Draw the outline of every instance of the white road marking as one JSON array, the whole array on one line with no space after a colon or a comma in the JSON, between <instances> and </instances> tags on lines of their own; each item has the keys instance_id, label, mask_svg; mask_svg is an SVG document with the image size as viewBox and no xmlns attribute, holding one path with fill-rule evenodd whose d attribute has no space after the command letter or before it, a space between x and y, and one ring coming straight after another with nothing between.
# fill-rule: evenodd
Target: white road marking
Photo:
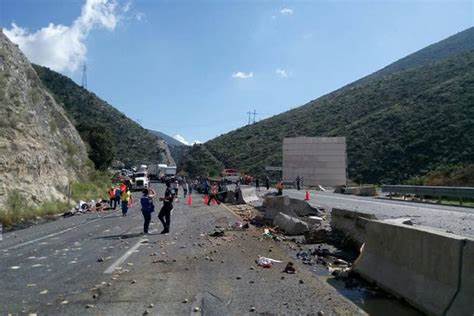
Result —
<instances>
[{"instance_id":1,"label":"white road marking","mask_svg":"<svg viewBox=\"0 0 474 316\"><path fill-rule=\"evenodd\" d=\"M118 259L104 271L104 274L110 274L114 272L118 267L142 245L143 241L147 240L146 238L142 238Z\"/></svg>"},{"instance_id":2,"label":"white road marking","mask_svg":"<svg viewBox=\"0 0 474 316\"><path fill-rule=\"evenodd\" d=\"M54 233L41 237L25 242L9 247L4 250L10 250L19 248L45 239L62 234L75 228L77 227L71 227L64 230Z\"/></svg>"},{"instance_id":3,"label":"white road marking","mask_svg":"<svg viewBox=\"0 0 474 316\"><path fill-rule=\"evenodd\" d=\"M4 252L9 250L16 249L17 249L24 246L35 243L39 241L53 237L64 233L74 229L80 226L85 224L89 224L97 221L101 219L105 219L114 216L114 213L119 212L117 211L114 212L106 216L97 218L91 220L87 220L84 222L69 228L62 230L58 232L49 234L32 240L28 241L15 245L3 249Z\"/></svg>"}]
</instances>

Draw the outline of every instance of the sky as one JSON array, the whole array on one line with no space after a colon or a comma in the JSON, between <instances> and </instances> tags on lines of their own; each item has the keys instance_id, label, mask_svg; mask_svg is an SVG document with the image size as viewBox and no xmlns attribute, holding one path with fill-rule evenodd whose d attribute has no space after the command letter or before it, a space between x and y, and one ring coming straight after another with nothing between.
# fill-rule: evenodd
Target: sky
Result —
<instances>
[{"instance_id":1,"label":"sky","mask_svg":"<svg viewBox=\"0 0 474 316\"><path fill-rule=\"evenodd\" d=\"M0 24L9 38L17 43L31 61L47 66L70 77L81 85L82 65L87 64L87 88L145 127L163 132L189 142L202 142L247 124L249 117L247 112L255 110L257 121L304 104L381 68L411 53L474 25L474 1L414 1L410 0L388 1L284 1L166 0L0 0Z\"/></svg>"}]
</instances>

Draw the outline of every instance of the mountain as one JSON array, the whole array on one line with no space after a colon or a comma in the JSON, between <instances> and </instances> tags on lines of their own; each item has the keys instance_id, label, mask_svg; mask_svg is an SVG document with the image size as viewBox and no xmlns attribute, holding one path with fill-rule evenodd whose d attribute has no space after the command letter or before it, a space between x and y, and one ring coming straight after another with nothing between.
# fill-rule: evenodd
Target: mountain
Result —
<instances>
[{"instance_id":1,"label":"mountain","mask_svg":"<svg viewBox=\"0 0 474 316\"><path fill-rule=\"evenodd\" d=\"M279 166L282 160L282 142L284 137L301 136L346 136L347 140L349 178L357 182L374 183L398 183L447 165L472 163L474 159L474 55L474 28L470 28L408 56L368 76L297 108L220 136L207 142L203 145L209 153L225 166L258 175L264 174L264 165ZM183 170L189 170L190 166L183 164ZM186 161L193 161L190 156Z\"/></svg>"},{"instance_id":2,"label":"mountain","mask_svg":"<svg viewBox=\"0 0 474 316\"><path fill-rule=\"evenodd\" d=\"M164 133L159 131L149 130L149 132L157 136L165 141L168 145L173 146L187 146L187 145L172 137Z\"/></svg>"},{"instance_id":3,"label":"mountain","mask_svg":"<svg viewBox=\"0 0 474 316\"><path fill-rule=\"evenodd\" d=\"M68 77L38 65L33 65L45 87L49 89L57 102L63 106L71 120L89 146L89 154L98 169L106 169L114 160L119 165L123 162L127 167L144 163L162 163L173 164L172 159L166 144L163 140L142 127L112 106L91 92L78 85Z\"/></svg>"},{"instance_id":4,"label":"mountain","mask_svg":"<svg viewBox=\"0 0 474 316\"><path fill-rule=\"evenodd\" d=\"M87 156L86 146L61 106L57 104L52 96L43 86L37 74L23 53L0 30L0 209L5 212L2 216L13 210L18 209L17 205L37 206L44 202L65 200L69 184L79 180L91 170L91 163Z\"/></svg>"}]
</instances>

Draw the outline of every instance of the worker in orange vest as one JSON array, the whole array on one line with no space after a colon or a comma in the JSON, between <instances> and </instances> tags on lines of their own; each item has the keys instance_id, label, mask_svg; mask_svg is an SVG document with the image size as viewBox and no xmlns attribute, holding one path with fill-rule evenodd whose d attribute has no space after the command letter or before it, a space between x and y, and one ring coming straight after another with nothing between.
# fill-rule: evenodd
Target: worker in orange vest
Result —
<instances>
[{"instance_id":1,"label":"worker in orange vest","mask_svg":"<svg viewBox=\"0 0 474 316\"><path fill-rule=\"evenodd\" d=\"M108 191L109 200L110 208L116 209L116 199L115 197L116 191L114 187L115 186L111 186L109 190Z\"/></svg>"},{"instance_id":2,"label":"worker in orange vest","mask_svg":"<svg viewBox=\"0 0 474 316\"><path fill-rule=\"evenodd\" d=\"M279 181L276 186L277 192L278 190L277 195L279 196L283 195L283 190L284 186L283 181Z\"/></svg>"}]
</instances>

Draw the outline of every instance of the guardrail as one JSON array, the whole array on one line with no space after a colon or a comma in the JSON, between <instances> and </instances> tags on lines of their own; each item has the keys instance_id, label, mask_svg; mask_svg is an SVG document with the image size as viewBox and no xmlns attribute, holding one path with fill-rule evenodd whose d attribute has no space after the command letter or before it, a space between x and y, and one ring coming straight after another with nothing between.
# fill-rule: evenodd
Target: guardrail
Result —
<instances>
[{"instance_id":1,"label":"guardrail","mask_svg":"<svg viewBox=\"0 0 474 316\"><path fill-rule=\"evenodd\" d=\"M464 199L474 199L474 187L456 187L434 186L422 186L400 185L382 185L382 192L388 193L392 193L404 195L414 195L422 197L437 197L439 200L443 197L455 198L461 201Z\"/></svg>"}]
</instances>

